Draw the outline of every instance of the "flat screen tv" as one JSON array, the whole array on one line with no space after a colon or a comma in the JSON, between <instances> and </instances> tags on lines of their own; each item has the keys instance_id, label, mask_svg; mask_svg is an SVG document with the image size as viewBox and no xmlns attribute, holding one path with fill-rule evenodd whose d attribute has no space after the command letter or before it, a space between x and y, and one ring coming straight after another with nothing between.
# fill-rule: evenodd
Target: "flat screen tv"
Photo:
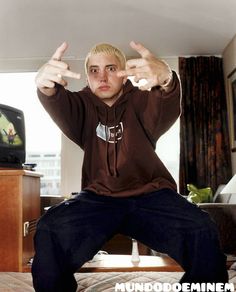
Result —
<instances>
[{"instance_id":1,"label":"flat screen tv","mask_svg":"<svg viewBox=\"0 0 236 292\"><path fill-rule=\"evenodd\" d=\"M7 168L22 168L22 165L25 161L25 130L24 115L22 111L16 108L6 105L0 104L0 167Z\"/></svg>"}]
</instances>

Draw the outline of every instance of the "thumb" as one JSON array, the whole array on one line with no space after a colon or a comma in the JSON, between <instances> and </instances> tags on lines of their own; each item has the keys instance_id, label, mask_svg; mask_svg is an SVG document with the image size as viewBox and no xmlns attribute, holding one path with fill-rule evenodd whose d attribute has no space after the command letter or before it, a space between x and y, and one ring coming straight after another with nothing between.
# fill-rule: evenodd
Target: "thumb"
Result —
<instances>
[{"instance_id":1,"label":"thumb","mask_svg":"<svg viewBox=\"0 0 236 292\"><path fill-rule=\"evenodd\" d=\"M61 59L68 47L68 44L65 42L63 42L56 50L52 56L51 60L52 58L52 60L56 60L60 61Z\"/></svg>"}]
</instances>

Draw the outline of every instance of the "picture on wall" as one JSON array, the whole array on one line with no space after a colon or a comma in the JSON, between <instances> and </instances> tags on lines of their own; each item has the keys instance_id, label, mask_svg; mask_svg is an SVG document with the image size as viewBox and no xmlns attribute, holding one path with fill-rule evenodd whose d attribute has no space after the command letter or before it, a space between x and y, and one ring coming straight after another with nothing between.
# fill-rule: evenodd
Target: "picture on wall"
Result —
<instances>
[{"instance_id":1,"label":"picture on wall","mask_svg":"<svg viewBox=\"0 0 236 292\"><path fill-rule=\"evenodd\" d=\"M231 147L232 151L235 151L236 149L236 68L229 74L228 79L228 93L229 98L228 102L229 106L229 117L230 129Z\"/></svg>"}]
</instances>

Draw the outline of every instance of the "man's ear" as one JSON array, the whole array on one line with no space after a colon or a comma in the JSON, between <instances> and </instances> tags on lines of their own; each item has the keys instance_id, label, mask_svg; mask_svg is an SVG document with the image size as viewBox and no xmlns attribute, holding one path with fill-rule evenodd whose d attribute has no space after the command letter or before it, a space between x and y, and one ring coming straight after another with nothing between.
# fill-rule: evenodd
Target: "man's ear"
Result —
<instances>
[{"instance_id":1,"label":"man's ear","mask_svg":"<svg viewBox=\"0 0 236 292\"><path fill-rule=\"evenodd\" d=\"M123 80L123 86L125 84L128 78L126 77L124 77Z\"/></svg>"}]
</instances>

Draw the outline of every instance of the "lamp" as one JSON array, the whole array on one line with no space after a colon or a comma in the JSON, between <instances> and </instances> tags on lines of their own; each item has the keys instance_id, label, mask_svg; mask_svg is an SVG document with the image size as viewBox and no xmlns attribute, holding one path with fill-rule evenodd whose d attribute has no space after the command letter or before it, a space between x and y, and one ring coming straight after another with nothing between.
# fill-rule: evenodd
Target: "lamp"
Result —
<instances>
[{"instance_id":1,"label":"lamp","mask_svg":"<svg viewBox=\"0 0 236 292\"><path fill-rule=\"evenodd\" d=\"M231 179L222 190L220 193L223 194L236 194L236 174L234 174L234 175Z\"/></svg>"}]
</instances>

